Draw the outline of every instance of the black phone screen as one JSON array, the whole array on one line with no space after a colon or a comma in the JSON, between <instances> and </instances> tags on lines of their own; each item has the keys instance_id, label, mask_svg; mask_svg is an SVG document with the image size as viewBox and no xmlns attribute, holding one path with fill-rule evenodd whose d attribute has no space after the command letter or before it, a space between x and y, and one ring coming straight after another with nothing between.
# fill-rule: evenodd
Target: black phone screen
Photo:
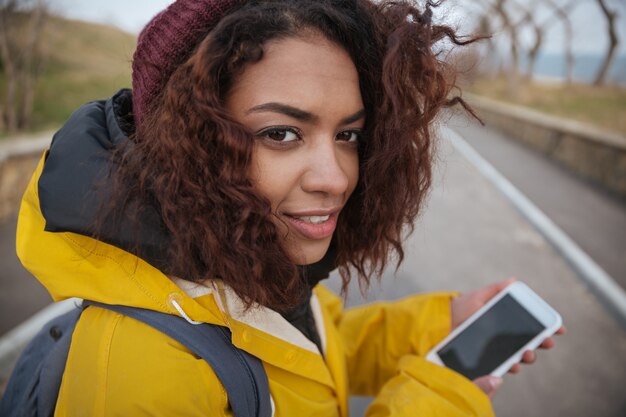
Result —
<instances>
[{"instance_id":1,"label":"black phone screen","mask_svg":"<svg viewBox=\"0 0 626 417\"><path fill-rule=\"evenodd\" d=\"M507 294L480 317L453 339L438 351L438 355L446 366L462 374L471 380L489 374L532 339L546 328L512 297Z\"/></svg>"}]
</instances>

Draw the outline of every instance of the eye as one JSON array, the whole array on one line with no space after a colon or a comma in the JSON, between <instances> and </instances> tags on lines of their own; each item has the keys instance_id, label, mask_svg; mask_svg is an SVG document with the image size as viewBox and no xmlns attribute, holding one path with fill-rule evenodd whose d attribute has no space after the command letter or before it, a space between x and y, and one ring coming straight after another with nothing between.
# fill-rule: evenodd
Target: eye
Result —
<instances>
[{"instance_id":1,"label":"eye","mask_svg":"<svg viewBox=\"0 0 626 417\"><path fill-rule=\"evenodd\" d=\"M361 132L359 131L352 130L348 131L344 131L337 134L336 139L340 141L351 142L358 142L361 138Z\"/></svg>"},{"instance_id":2,"label":"eye","mask_svg":"<svg viewBox=\"0 0 626 417\"><path fill-rule=\"evenodd\" d=\"M279 142L290 142L295 141L300 139L299 132L291 128L275 127L264 130L257 134L257 137L264 138L274 141Z\"/></svg>"}]
</instances>

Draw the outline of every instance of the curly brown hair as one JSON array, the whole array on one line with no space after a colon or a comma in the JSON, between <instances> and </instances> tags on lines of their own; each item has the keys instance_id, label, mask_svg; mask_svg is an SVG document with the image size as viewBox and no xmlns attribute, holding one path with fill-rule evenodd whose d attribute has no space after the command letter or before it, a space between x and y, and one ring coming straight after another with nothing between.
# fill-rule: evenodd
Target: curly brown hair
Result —
<instances>
[{"instance_id":1,"label":"curly brown hair","mask_svg":"<svg viewBox=\"0 0 626 417\"><path fill-rule=\"evenodd\" d=\"M374 275L380 274L395 251L398 266L404 257L402 242L405 231L410 233L431 183L431 163L433 152L430 125L441 108L460 101L447 99L454 84L454 74L433 50L434 44L446 37L455 44L465 44L450 27L432 24L432 8L439 4L428 1L422 9L412 1L258 0L244 2L228 14L207 35L184 64L177 68L137 129L132 146L126 150L116 176L131 186L128 193L139 197L140 204L155 204L171 237L168 265L163 272L194 281L219 277L234 289L248 305L258 303L281 311L301 301L305 288L296 267L286 254L276 227L271 219L270 203L256 191L247 175L255 140L253 134L234 120L224 107L225 99L241 71L263 58L263 47L270 40L301 36L305 32L321 34L347 51L357 68L366 115L364 138L359 145L359 181L340 216L334 238L336 260L345 290L350 280L350 269L354 267L363 289Z\"/></svg>"}]
</instances>

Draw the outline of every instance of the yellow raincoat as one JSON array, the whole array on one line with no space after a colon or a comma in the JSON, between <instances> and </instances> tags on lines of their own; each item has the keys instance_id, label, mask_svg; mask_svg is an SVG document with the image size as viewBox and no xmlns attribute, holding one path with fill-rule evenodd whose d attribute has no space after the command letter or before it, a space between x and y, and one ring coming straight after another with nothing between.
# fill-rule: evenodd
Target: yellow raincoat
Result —
<instances>
[{"instance_id":1,"label":"yellow raincoat","mask_svg":"<svg viewBox=\"0 0 626 417\"><path fill-rule=\"evenodd\" d=\"M366 416L493 416L490 401L474 384L452 371L426 361L423 355L450 331L450 293L412 296L398 302L382 303L344 310L340 299L320 284L315 288L311 302L324 353L277 313L261 306L245 312L237 296L219 281L196 284L166 276L143 260L118 248L75 233L53 233L44 231L45 220L40 211L37 183L44 163L42 159L23 199L17 233L17 252L24 265L40 280L56 301L72 297L145 308L178 315L171 302L176 299L190 319L227 326L231 330L233 344L262 360L267 373L276 416L348 416L348 395L376 396ZM110 311L90 306L81 316L74 333L56 409L55 416L230 416L226 394L210 366L176 341L144 324Z\"/></svg>"}]
</instances>

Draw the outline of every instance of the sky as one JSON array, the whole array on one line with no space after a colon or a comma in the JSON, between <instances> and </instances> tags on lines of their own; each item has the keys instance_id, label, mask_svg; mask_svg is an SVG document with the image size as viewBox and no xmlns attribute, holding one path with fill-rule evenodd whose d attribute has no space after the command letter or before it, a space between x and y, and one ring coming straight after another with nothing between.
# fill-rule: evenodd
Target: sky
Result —
<instances>
[{"instance_id":1,"label":"sky","mask_svg":"<svg viewBox=\"0 0 626 417\"><path fill-rule=\"evenodd\" d=\"M172 3L172 0L47 0L54 14L76 19L108 24L118 27L128 32L134 33L138 33L141 29L152 17Z\"/></svg>"},{"instance_id":2,"label":"sky","mask_svg":"<svg viewBox=\"0 0 626 417\"><path fill-rule=\"evenodd\" d=\"M113 25L132 33L138 33L145 24L156 14L173 1L170 0L48 0L54 13L76 19L91 21ZM575 31L573 42L575 53L583 54L587 53L600 54L604 52L608 46L608 40L605 33L605 21L594 0L579 0L579 4L574 10L572 15ZM558 52L562 49L563 41L562 31L556 18L548 31L546 42L543 49L544 52ZM626 53L626 0L608 0L609 5L618 11L622 19L618 27L619 35L622 41L619 49L620 53ZM461 7L464 2L471 2L475 0L454 0L446 2L451 11L447 17L450 21L463 27L470 24ZM526 38L530 42L530 33L526 33ZM517 0L528 3L534 0Z\"/></svg>"}]
</instances>

